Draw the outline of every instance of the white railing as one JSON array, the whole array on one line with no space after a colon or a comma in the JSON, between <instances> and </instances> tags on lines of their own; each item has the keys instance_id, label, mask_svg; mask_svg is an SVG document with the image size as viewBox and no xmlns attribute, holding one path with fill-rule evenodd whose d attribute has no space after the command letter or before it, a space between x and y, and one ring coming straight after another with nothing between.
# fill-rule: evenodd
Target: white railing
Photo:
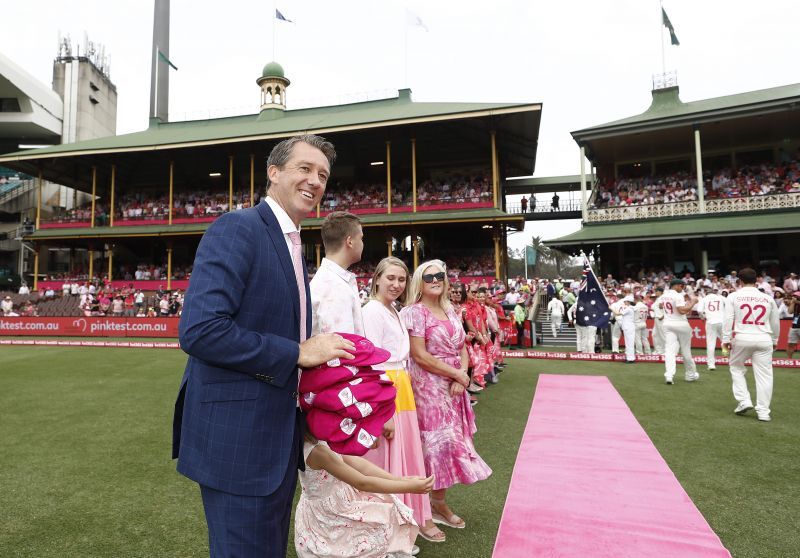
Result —
<instances>
[{"instance_id":1,"label":"white railing","mask_svg":"<svg viewBox=\"0 0 800 558\"><path fill-rule=\"evenodd\" d=\"M662 204L623 206L588 210L587 222L603 222L691 216L700 214L698 201L664 203ZM725 199L713 199L705 201L706 214L714 214L761 211L800 208L800 193L755 196Z\"/></svg>"}]
</instances>

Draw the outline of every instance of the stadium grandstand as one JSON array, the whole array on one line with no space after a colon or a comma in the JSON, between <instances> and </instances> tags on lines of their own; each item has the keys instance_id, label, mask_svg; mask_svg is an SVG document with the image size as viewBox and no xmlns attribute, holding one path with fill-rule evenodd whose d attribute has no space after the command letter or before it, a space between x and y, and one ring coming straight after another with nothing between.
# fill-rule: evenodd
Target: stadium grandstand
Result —
<instances>
[{"instance_id":1,"label":"stadium grandstand","mask_svg":"<svg viewBox=\"0 0 800 558\"><path fill-rule=\"evenodd\" d=\"M707 273L711 268L725 273L747 264L780 276L780 271L795 270L800 263L796 248L800 238L800 135L800 84L790 85L691 102L682 102L674 76L654 81L651 107L638 115L571 133L594 172L578 175L584 202L581 207L582 229L546 243L570 253L593 251L600 263L602 273L631 278L666 265L674 272Z\"/></svg>"},{"instance_id":2,"label":"stadium grandstand","mask_svg":"<svg viewBox=\"0 0 800 558\"><path fill-rule=\"evenodd\" d=\"M412 101L410 89L399 90L397 97L358 103L291 110L285 106L288 81L280 64L270 62L256 80L261 90L261 111L256 114L196 121L169 122L154 116L147 131L1 155L0 165L36 177L37 187L49 180L86 194L88 201L66 208L39 202L36 208L35 231L24 238L35 248L34 272L30 276L32 289L60 291L64 279L123 283L153 292L160 284L166 289L185 288L196 248L204 231L219 215L258 203L266 191L266 157L276 142L300 132L318 133L336 144L338 156L324 200L302 223L305 256L312 274L324 254L320 234L322 219L333 210L348 210L360 216L366 233L363 261L355 270L364 281L372 272L372 265L388 254L399 256L412 266L427 258L441 258L449 263L451 274L489 281L505 278L508 231L523 229L524 216L506 211L503 187L507 177L533 174L542 104L436 103ZM139 278L136 273L140 268L159 269L159 277Z\"/></svg>"},{"instance_id":3,"label":"stadium grandstand","mask_svg":"<svg viewBox=\"0 0 800 558\"><path fill-rule=\"evenodd\" d=\"M116 88L110 79L107 59L102 46L85 39L84 45L74 46L68 37L60 40L53 66L53 87L39 81L27 71L0 53L0 154L31 148L61 144L116 134ZM87 194L66 187L58 181L0 165L0 289L9 286L17 287L22 275L32 280L34 263L33 248L21 241L27 229L26 223L34 221L38 205L42 205L54 212L72 211L88 198Z\"/></svg>"}]
</instances>

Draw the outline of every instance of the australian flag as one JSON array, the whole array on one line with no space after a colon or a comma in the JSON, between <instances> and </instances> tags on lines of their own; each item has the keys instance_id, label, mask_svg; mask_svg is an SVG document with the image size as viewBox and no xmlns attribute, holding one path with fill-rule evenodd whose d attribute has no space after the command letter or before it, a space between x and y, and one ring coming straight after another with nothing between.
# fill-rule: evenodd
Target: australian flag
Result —
<instances>
[{"instance_id":1,"label":"australian flag","mask_svg":"<svg viewBox=\"0 0 800 558\"><path fill-rule=\"evenodd\" d=\"M590 265L588 259L584 256L584 264L582 272L582 280L577 300L576 317L576 325L587 326L594 326L598 328L603 328L608 325L611 314L608 302Z\"/></svg>"}]
</instances>

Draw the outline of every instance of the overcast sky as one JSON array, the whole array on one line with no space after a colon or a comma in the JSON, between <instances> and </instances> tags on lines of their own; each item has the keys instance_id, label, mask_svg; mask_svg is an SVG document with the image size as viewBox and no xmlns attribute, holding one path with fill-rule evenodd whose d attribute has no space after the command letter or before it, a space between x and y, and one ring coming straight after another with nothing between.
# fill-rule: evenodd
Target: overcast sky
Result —
<instances>
[{"instance_id":1,"label":"overcast sky","mask_svg":"<svg viewBox=\"0 0 800 558\"><path fill-rule=\"evenodd\" d=\"M496 0L490 3L459 0L307 0L253 1L171 0L170 58L180 70L170 74L170 120L257 113L260 100L256 79L274 53L292 83L288 91L288 108L355 101L393 95L398 88L410 86L417 101L542 102L543 111L535 176L578 174L580 157L570 131L641 113L649 106L652 74L662 73L661 18L658 0ZM682 100L687 101L800 82L800 3L795 0L664 0L664 5L682 45L665 47L667 71L677 70ZM118 134L146 128L149 105L153 2L145 0L26 0L22 2L3 2L0 51L40 80L50 85L60 33L82 46L86 32L91 40L105 45L118 93ZM524 234L513 234L509 244L520 247L534 234L552 238L578 229L575 222L529 223ZM406 9L417 15L427 28L407 26ZM275 7L296 23L273 22Z\"/></svg>"}]
</instances>

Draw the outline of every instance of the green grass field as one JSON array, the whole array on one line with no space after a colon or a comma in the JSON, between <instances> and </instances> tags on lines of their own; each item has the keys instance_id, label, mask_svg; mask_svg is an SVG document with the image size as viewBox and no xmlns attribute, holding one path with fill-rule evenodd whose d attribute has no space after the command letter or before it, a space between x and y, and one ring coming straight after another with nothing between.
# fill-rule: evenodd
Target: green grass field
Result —
<instances>
[{"instance_id":1,"label":"green grass field","mask_svg":"<svg viewBox=\"0 0 800 558\"><path fill-rule=\"evenodd\" d=\"M208 554L205 527L197 486L177 474L170 456L172 406L185 361L181 351L58 347L0 347L0 557L196 557ZM800 428L800 372L776 369L772 423L760 423L753 417L735 417L727 368L719 367L693 384L663 385L663 364L628 366L604 363L512 360L497 385L485 390L476 409L479 431L475 439L479 451L495 472L486 482L451 490L451 506L469 522L466 531L448 530L447 544L420 543L424 557L486 558L491 554L518 447L539 373L608 375L709 523L735 557L788 557L800 555L797 522L800 517L798 443Z\"/></svg>"}]
</instances>

